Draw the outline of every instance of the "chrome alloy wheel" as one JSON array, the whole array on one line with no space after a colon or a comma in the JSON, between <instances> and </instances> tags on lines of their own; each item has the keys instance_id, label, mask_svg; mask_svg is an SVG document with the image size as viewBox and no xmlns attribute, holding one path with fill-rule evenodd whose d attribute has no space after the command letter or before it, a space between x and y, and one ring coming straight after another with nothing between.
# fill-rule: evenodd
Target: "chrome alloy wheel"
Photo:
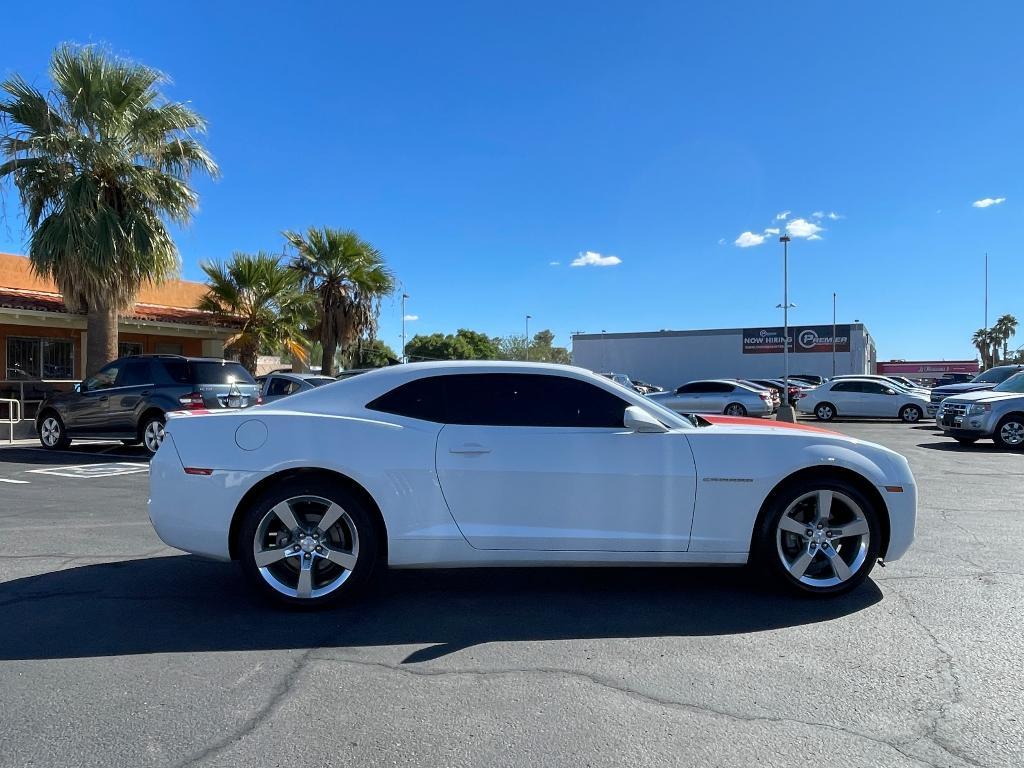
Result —
<instances>
[{"instance_id":1,"label":"chrome alloy wheel","mask_svg":"<svg viewBox=\"0 0 1024 768\"><path fill-rule=\"evenodd\" d=\"M254 559L260 575L269 586L285 596L302 599L318 598L333 592L350 577L357 563L359 551L358 534L354 522L341 506L325 498L317 496L298 496L281 501L266 513L257 527L253 543Z\"/></svg>"},{"instance_id":2,"label":"chrome alloy wheel","mask_svg":"<svg viewBox=\"0 0 1024 768\"><path fill-rule=\"evenodd\" d=\"M1024 425L1019 421L1011 420L1004 423L999 430L999 435L1004 445L1016 447L1024 444Z\"/></svg>"},{"instance_id":3,"label":"chrome alloy wheel","mask_svg":"<svg viewBox=\"0 0 1024 768\"><path fill-rule=\"evenodd\" d=\"M146 426L143 435L143 442L147 450L154 454L158 450L164 438L165 428L163 423L156 419L152 419Z\"/></svg>"},{"instance_id":4,"label":"chrome alloy wheel","mask_svg":"<svg viewBox=\"0 0 1024 768\"><path fill-rule=\"evenodd\" d=\"M819 419L823 420L827 420L831 419L834 414L834 412L831 406L825 405L820 405L816 410L816 414Z\"/></svg>"},{"instance_id":5,"label":"chrome alloy wheel","mask_svg":"<svg viewBox=\"0 0 1024 768\"><path fill-rule=\"evenodd\" d=\"M789 574L803 584L817 588L833 587L847 581L860 571L866 560L870 542L870 528L862 508L848 496L837 491L821 489L800 495L789 505L779 520L776 535L778 557Z\"/></svg>"},{"instance_id":6,"label":"chrome alloy wheel","mask_svg":"<svg viewBox=\"0 0 1024 768\"><path fill-rule=\"evenodd\" d=\"M739 404L733 403L728 406L725 410L725 414L731 416L737 417L741 417L746 415L746 411L744 407Z\"/></svg>"},{"instance_id":7,"label":"chrome alloy wheel","mask_svg":"<svg viewBox=\"0 0 1024 768\"><path fill-rule=\"evenodd\" d=\"M60 440L62 427L56 417L50 416L43 420L40 430L40 436L43 443L48 447L53 447L57 445Z\"/></svg>"}]
</instances>

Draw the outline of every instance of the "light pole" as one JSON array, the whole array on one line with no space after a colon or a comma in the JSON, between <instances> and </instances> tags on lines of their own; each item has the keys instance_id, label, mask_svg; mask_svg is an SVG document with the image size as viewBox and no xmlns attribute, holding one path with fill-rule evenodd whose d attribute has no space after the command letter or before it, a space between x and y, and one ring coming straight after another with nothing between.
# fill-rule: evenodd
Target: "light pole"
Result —
<instances>
[{"instance_id":1,"label":"light pole","mask_svg":"<svg viewBox=\"0 0 1024 768\"><path fill-rule=\"evenodd\" d=\"M832 377L836 377L836 304L837 296L836 292L833 292L833 312L832 345Z\"/></svg>"},{"instance_id":2,"label":"light pole","mask_svg":"<svg viewBox=\"0 0 1024 768\"><path fill-rule=\"evenodd\" d=\"M783 234L779 239L784 248L784 299L782 305L784 317L784 383L786 395L785 402L779 409L777 418L779 421L796 422L794 407L789 403L789 347L788 324L788 310L790 306L788 295L788 245L790 238L787 234Z\"/></svg>"},{"instance_id":3,"label":"light pole","mask_svg":"<svg viewBox=\"0 0 1024 768\"><path fill-rule=\"evenodd\" d=\"M406 347L406 300L410 298L408 294L403 293L401 298L402 326L402 362L407 364Z\"/></svg>"},{"instance_id":4,"label":"light pole","mask_svg":"<svg viewBox=\"0 0 1024 768\"><path fill-rule=\"evenodd\" d=\"M525 328L526 332L525 345L525 360L529 362L529 345L530 341L529 330L529 322L532 316L528 314L525 317Z\"/></svg>"}]
</instances>

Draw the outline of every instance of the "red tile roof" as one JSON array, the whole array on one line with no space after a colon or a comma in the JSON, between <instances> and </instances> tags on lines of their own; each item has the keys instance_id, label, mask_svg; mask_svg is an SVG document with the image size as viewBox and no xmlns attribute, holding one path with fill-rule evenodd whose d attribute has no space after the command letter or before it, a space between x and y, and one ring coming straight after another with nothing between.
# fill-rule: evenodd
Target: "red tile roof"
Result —
<instances>
[{"instance_id":1,"label":"red tile roof","mask_svg":"<svg viewBox=\"0 0 1024 768\"><path fill-rule=\"evenodd\" d=\"M134 320L220 327L236 327L234 323L226 322L212 314L201 310L144 303L136 303L131 312L121 316ZM60 294L29 290L0 287L0 308L61 313L68 313Z\"/></svg>"}]
</instances>

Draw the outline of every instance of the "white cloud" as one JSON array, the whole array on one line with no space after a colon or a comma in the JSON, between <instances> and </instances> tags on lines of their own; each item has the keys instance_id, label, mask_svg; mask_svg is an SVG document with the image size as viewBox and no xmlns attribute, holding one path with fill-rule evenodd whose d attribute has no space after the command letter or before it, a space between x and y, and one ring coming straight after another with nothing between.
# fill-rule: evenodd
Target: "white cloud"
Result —
<instances>
[{"instance_id":1,"label":"white cloud","mask_svg":"<svg viewBox=\"0 0 1024 768\"><path fill-rule=\"evenodd\" d=\"M561 262L559 261L550 261L548 266L557 267L555 266L560 266Z\"/></svg>"},{"instance_id":2,"label":"white cloud","mask_svg":"<svg viewBox=\"0 0 1024 768\"><path fill-rule=\"evenodd\" d=\"M790 210L786 210L776 214L775 220L779 221L787 219L791 212Z\"/></svg>"},{"instance_id":3,"label":"white cloud","mask_svg":"<svg viewBox=\"0 0 1024 768\"><path fill-rule=\"evenodd\" d=\"M601 267L615 266L621 264L622 260L617 256L611 255L606 256L596 252L587 251L579 253L578 257L571 262L572 267L596 266Z\"/></svg>"},{"instance_id":4,"label":"white cloud","mask_svg":"<svg viewBox=\"0 0 1024 768\"><path fill-rule=\"evenodd\" d=\"M971 205L976 208L985 208L1003 203L1006 199L1005 197L999 197L997 198L986 198L974 201Z\"/></svg>"},{"instance_id":5,"label":"white cloud","mask_svg":"<svg viewBox=\"0 0 1024 768\"><path fill-rule=\"evenodd\" d=\"M764 235L754 233L749 231L745 231L734 241L735 245L742 248L757 246L763 243L766 239Z\"/></svg>"},{"instance_id":6,"label":"white cloud","mask_svg":"<svg viewBox=\"0 0 1024 768\"><path fill-rule=\"evenodd\" d=\"M406 314L403 319L406 321L417 321L419 318L419 316L414 314Z\"/></svg>"},{"instance_id":7,"label":"white cloud","mask_svg":"<svg viewBox=\"0 0 1024 768\"><path fill-rule=\"evenodd\" d=\"M764 230L764 235L780 235L780 229L776 227L771 227Z\"/></svg>"},{"instance_id":8,"label":"white cloud","mask_svg":"<svg viewBox=\"0 0 1024 768\"><path fill-rule=\"evenodd\" d=\"M812 219L813 218L820 219L824 217L825 213L822 211L816 211L811 214Z\"/></svg>"},{"instance_id":9,"label":"white cloud","mask_svg":"<svg viewBox=\"0 0 1024 768\"><path fill-rule=\"evenodd\" d=\"M827 214L827 218L834 221L844 218L844 216L833 211Z\"/></svg>"},{"instance_id":10,"label":"white cloud","mask_svg":"<svg viewBox=\"0 0 1024 768\"><path fill-rule=\"evenodd\" d=\"M719 238L718 243L719 245L723 245L727 243L726 242L725 238Z\"/></svg>"},{"instance_id":11,"label":"white cloud","mask_svg":"<svg viewBox=\"0 0 1024 768\"><path fill-rule=\"evenodd\" d=\"M786 229L787 233L793 237L810 238L816 235L824 229L814 223L802 218L798 218L791 221L787 224Z\"/></svg>"},{"instance_id":12,"label":"white cloud","mask_svg":"<svg viewBox=\"0 0 1024 768\"><path fill-rule=\"evenodd\" d=\"M810 235L807 239L810 241L818 240L822 240L823 239L820 235L816 234L812 234L814 235Z\"/></svg>"}]
</instances>

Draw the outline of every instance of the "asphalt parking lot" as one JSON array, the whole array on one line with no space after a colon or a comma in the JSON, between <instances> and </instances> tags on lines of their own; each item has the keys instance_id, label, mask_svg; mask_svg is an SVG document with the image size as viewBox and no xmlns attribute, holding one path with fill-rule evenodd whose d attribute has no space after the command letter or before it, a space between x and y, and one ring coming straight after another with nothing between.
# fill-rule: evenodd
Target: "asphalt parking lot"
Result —
<instances>
[{"instance_id":1,"label":"asphalt parking lot","mask_svg":"<svg viewBox=\"0 0 1024 768\"><path fill-rule=\"evenodd\" d=\"M354 766L691 765L1020 766L1024 744L1024 627L1019 616L1024 604L1024 455L999 451L988 442L966 450L923 424L837 423L835 428L907 454L919 480L921 500L917 543L905 559L874 572L873 579L850 596L827 602L790 598L752 583L745 569L543 570L392 572L369 598L352 607L316 614L269 609L245 590L235 566L206 562L161 546L146 517L146 460L138 450L100 444L53 455L33 448L0 448L0 608L0 766Z\"/></svg>"}]
</instances>

